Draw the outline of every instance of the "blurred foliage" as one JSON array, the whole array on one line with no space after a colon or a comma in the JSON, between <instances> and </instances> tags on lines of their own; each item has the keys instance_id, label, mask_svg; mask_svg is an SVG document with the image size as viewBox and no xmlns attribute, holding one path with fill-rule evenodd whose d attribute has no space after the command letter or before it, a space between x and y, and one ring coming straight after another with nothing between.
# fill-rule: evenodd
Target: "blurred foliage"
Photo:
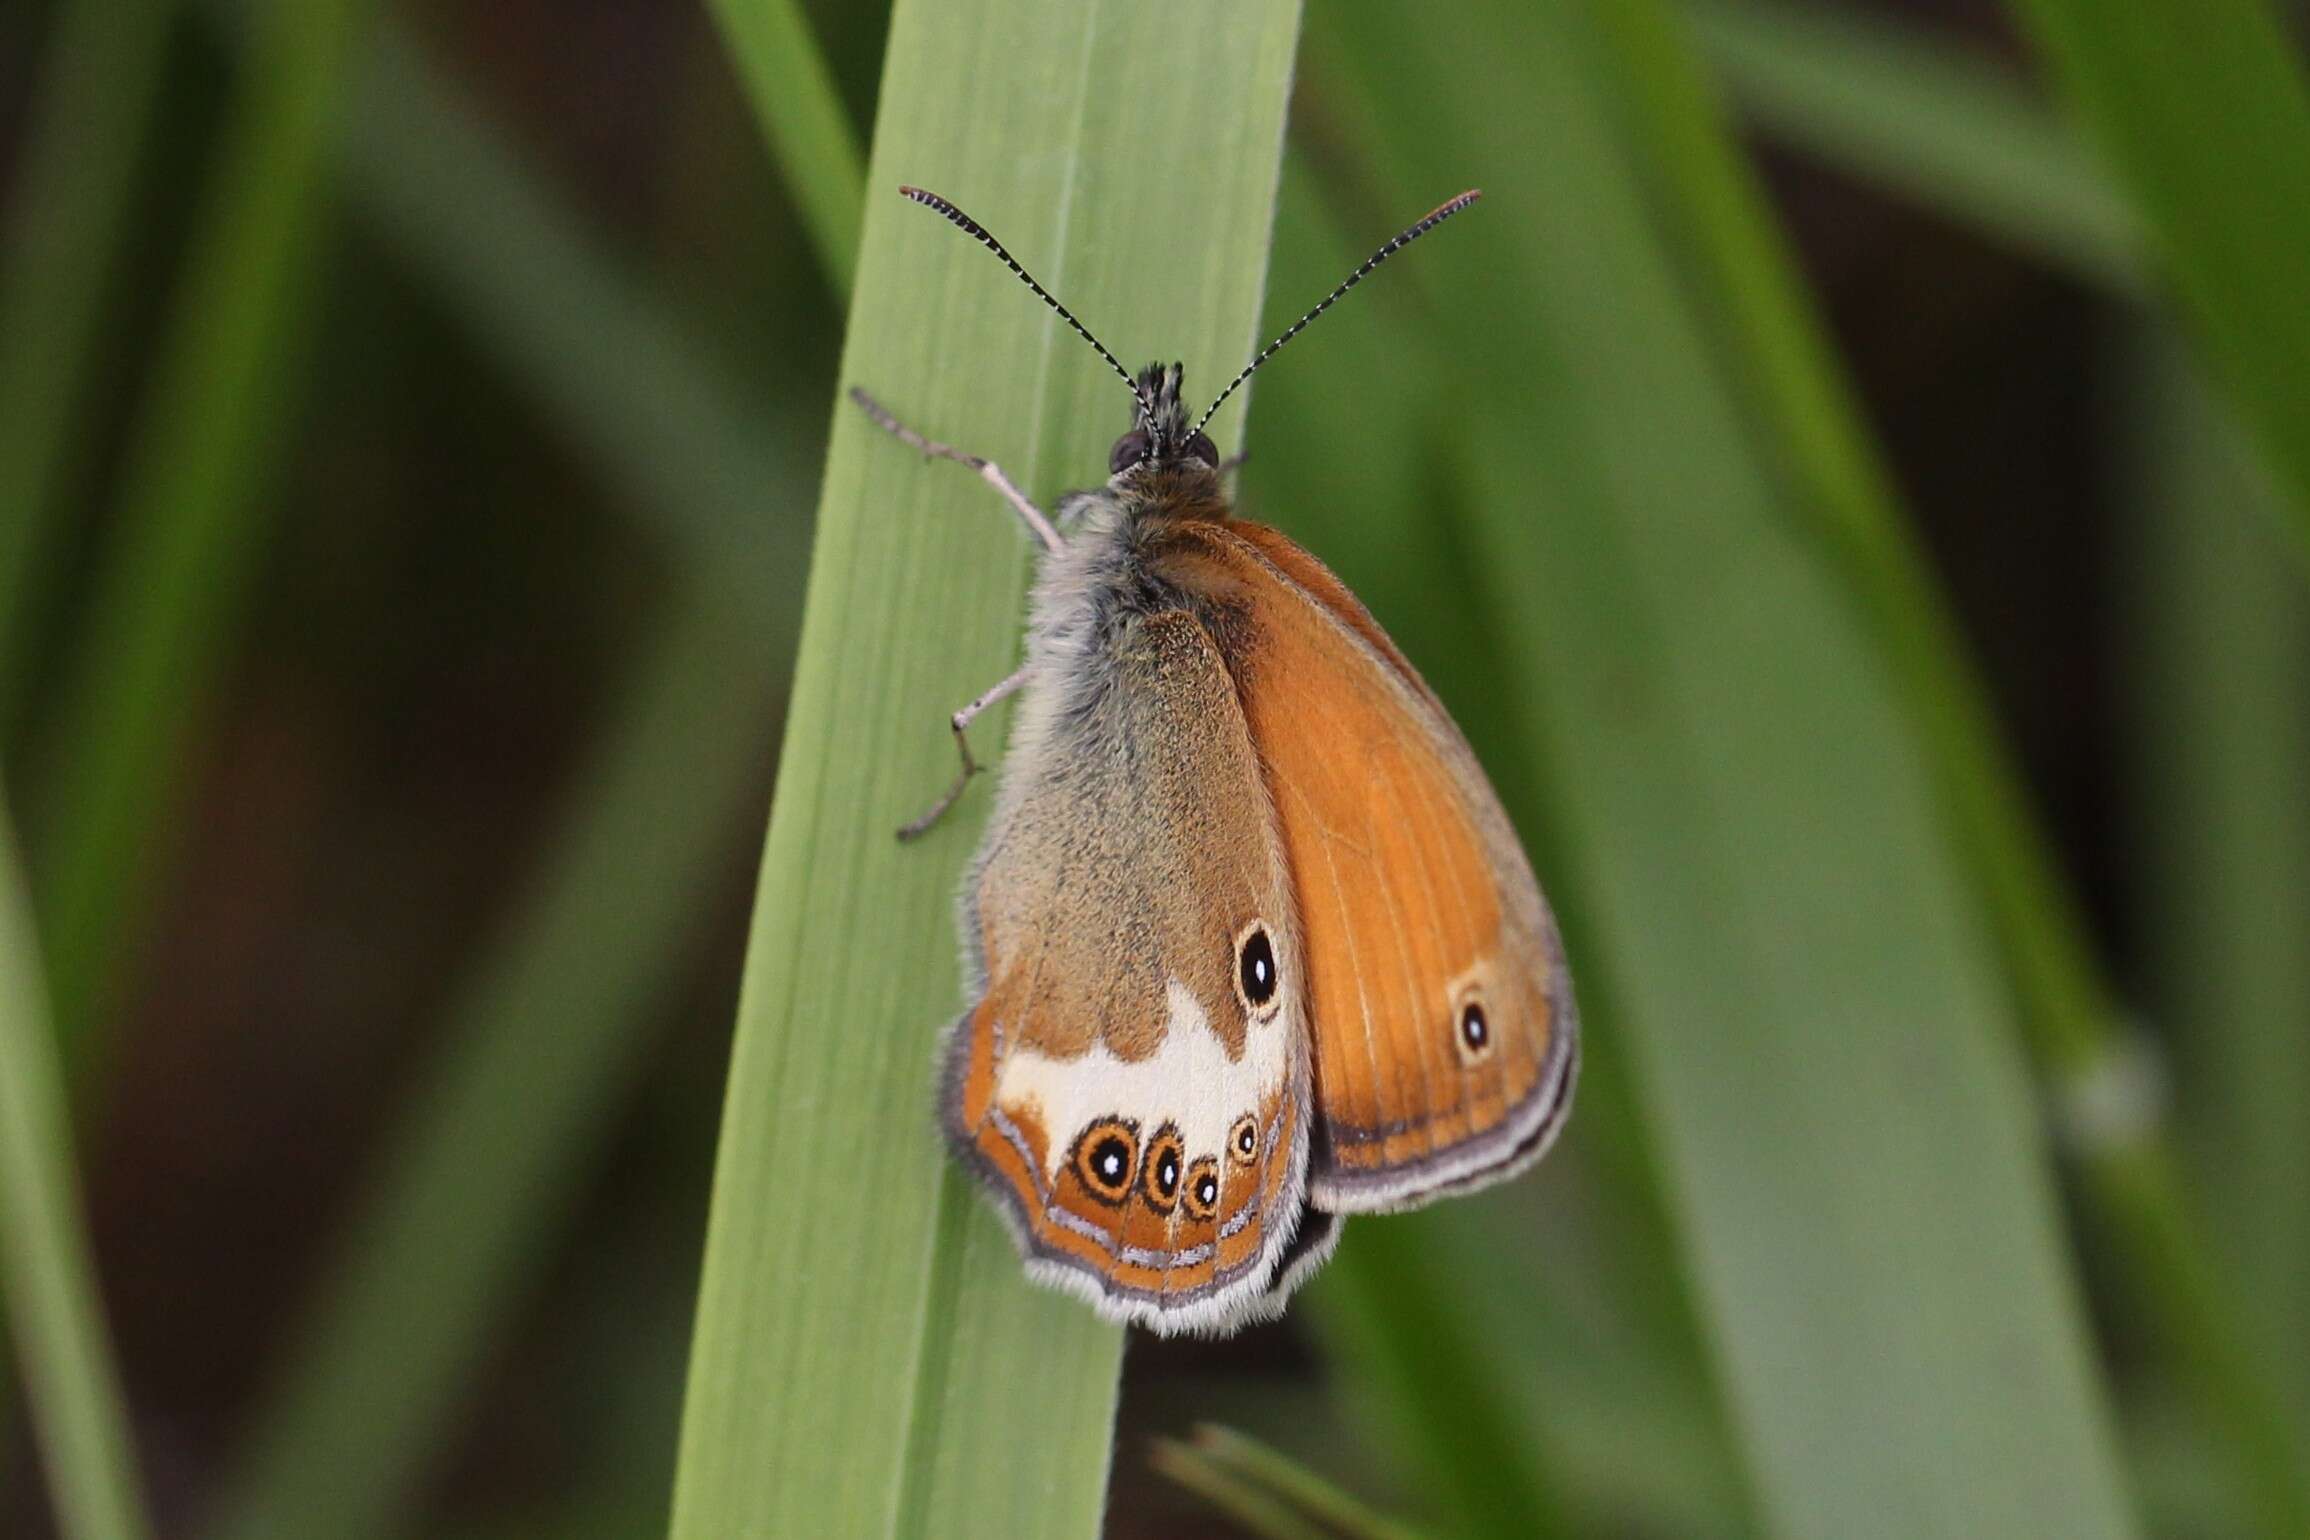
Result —
<instances>
[{"instance_id":1,"label":"blurred foliage","mask_svg":"<svg viewBox=\"0 0 2310 1540\"><path fill-rule=\"evenodd\" d=\"M6 1285L11 1337L18 1346L26 1389L41 1430L45 1463L60 1531L74 1540L134 1540L151 1532L142 1508L118 1374L106 1335L71 1152L64 1086L12 820L0 811L0 1282Z\"/></svg>"},{"instance_id":2,"label":"blurred foliage","mask_svg":"<svg viewBox=\"0 0 2310 1540\"><path fill-rule=\"evenodd\" d=\"M1279 6L1190 24L1124 7L912 7L886 61L884 10L731 0L703 8L50 2L0 15L0 743L86 1129L76 1146L103 1303L74 1267L62 1122L8 1097L4 1277L25 1397L0 1450L0 1532L123 1533L147 1490L158 1532L634 1536L663 1529L685 1416L693 1531L781 1502L839 1533L923 1532L1015 1503L1074 1533L1105 1490L1109 1534L2293 1533L2310 1526L2310 823L2310 604L2303 585L2298 260L2310 145L2299 54L2263 0L2018 0L2010 35L1961 6L1484 0L1453 23L1319 3L1301 43L1266 305L1257 305L1288 36ZM1514 812L1567 927L1593 1043L1571 1136L1535 1179L1421 1215L1363 1222L1287 1322L1214 1346L1133 1340L1113 1403L1115 1333L1019 1283L1009 1247L928 1136L926 1043L952 1008L947 893L967 829L900 853L886 826L946 768L939 716L1013 657L1022 555L981 487L928 471L842 420L824 544L806 559L853 256L865 236L850 367L1047 495L1090 479L1119 416L1095 361L953 231L861 184L869 118L884 182L926 179L974 209L1124 355L1179 352L1207 383L1415 211L1470 183L1491 196L1280 359L1223 442L1250 449L1245 510L1299 537L1354 584L1452 705ZM812 625L741 1013L745 893L812 559ZM21 925L0 938L10 1092L38 1089L39 977ZM711 1182L721 1214L686 1411L684 1365Z\"/></svg>"},{"instance_id":3,"label":"blurred foliage","mask_svg":"<svg viewBox=\"0 0 2310 1540\"><path fill-rule=\"evenodd\" d=\"M220 135L136 426L121 453L118 513L57 684L56 725L35 763L31 812L40 830L34 870L55 1015L74 1056L93 1057L90 1022L108 1011L106 958L134 944L159 860L181 826L168 819L172 770L224 647L229 618L262 540L265 480L291 423L288 385L315 276L333 134L347 94L344 79L368 10L359 0L262 6L248 66ZM144 25L132 7L114 25Z\"/></svg>"},{"instance_id":4,"label":"blurred foliage","mask_svg":"<svg viewBox=\"0 0 2310 1540\"><path fill-rule=\"evenodd\" d=\"M2168 286L2241 421L2256 434L2261 457L2286 497L2276 510L2298 537L2298 554L2310 558L2310 397L2301 368L2310 351L2310 312L2298 302L2297 253L2310 243L2310 82L2278 8L2251 0L2187 7L2168 0L2010 0L2010 8L2037 44L2054 81L2122 184L2150 237L2162 285ZM2310 1528L2310 1504L2294 1516Z\"/></svg>"}]
</instances>

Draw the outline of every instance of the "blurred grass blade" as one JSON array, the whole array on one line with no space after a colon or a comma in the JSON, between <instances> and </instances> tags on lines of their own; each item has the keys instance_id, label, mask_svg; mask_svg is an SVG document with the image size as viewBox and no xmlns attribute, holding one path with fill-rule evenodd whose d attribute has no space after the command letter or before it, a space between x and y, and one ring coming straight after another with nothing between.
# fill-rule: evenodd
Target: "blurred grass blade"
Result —
<instances>
[{"instance_id":1,"label":"blurred grass blade","mask_svg":"<svg viewBox=\"0 0 2310 1540\"><path fill-rule=\"evenodd\" d=\"M2137 343L2135 409L2116 483L2131 490L2130 649L2137 661L2138 837L2150 874L2139 931L2154 962L2161 1037L2175 1044L2186 1151L2208 1204L2215 1254L2262 1371L2277 1377L2299 1420L2310 1408L2310 1136L2310 912L2310 686L2310 596L2283 557L2283 535L2266 514L2274 492L2237 431L2199 383L2172 338Z\"/></svg>"},{"instance_id":2,"label":"blurred grass blade","mask_svg":"<svg viewBox=\"0 0 2310 1540\"><path fill-rule=\"evenodd\" d=\"M971 477L904 452L846 407L836 414L795 690L752 932L720 1146L674 1502L675 1535L1090 1534L1103 1504L1120 1333L1071 1300L1026 1285L1008 1236L940 1150L929 1113L933 1039L959 1003L950 895L985 800L983 790L921 844L901 849L891 831L952 773L944 715L1014 665L1027 560L1013 520ZM910 181L957 197L1126 357L1184 357L1197 379L1224 378L1253 346L1297 19L1290 0L1208 0L1156 10L1124 0L900 1L893 19L842 382L869 385L921 428L991 456L1039 494L1097 479L1128 400L1088 352L967 238L890 190ZM1196 68L1148 70L1183 38L1196 39ZM1193 156L1149 155L1186 132L1198 142Z\"/></svg>"},{"instance_id":3,"label":"blurred grass blade","mask_svg":"<svg viewBox=\"0 0 2310 1540\"><path fill-rule=\"evenodd\" d=\"M1264 1540L1420 1540L1420 1532L1374 1511L1286 1457L1242 1435L1209 1425L1199 1426L1190 1441L1157 1438L1148 1458L1152 1467L1228 1516L1241 1529Z\"/></svg>"},{"instance_id":4,"label":"blurred grass blade","mask_svg":"<svg viewBox=\"0 0 2310 1540\"><path fill-rule=\"evenodd\" d=\"M1729 324L1728 353L1751 379L1767 434L1787 460L1803 512L1853 594L1912 716L1952 830L2001 942L2032 1048L2057 1096L2069 1096L2118 1065L2132 1049L2118 1034L2116 997L2089 944L2081 911L2035 818L2019 772L1999 742L1987 689L1913 539L1764 202L1717 114L1707 85L1661 0L1631 0L1592 7L1619 60L1618 80L1664 185L1669 212L1688 235ZM2095 1169L2085 1191L2119 1198L2096 1207L2142 1298L2160 1309L2153 1331L2186 1362L2212 1367L2213 1416L2256 1465L2271 1527L2310 1526L2310 1490L2279 1452L2302 1443L2255 1362L2236 1340L2235 1311L2210 1273L2206 1290L2171 1288L2156 1279L2203 1269L2192 1216L2175 1208L2146 1225L2129 1222L2146 1206L2180 1205L2181 1186L2160 1170L2169 1159L2155 1141L2132 1133L2121 1147L2081 1140L2075 1153Z\"/></svg>"},{"instance_id":5,"label":"blurred grass blade","mask_svg":"<svg viewBox=\"0 0 2310 1540\"><path fill-rule=\"evenodd\" d=\"M2310 245L2310 95L2295 42L2264 0L2009 0L2009 8L2031 34L2069 106L2090 132L2138 211L2162 275L2170 283L2241 420L2253 431L2283 497L2298 556L2310 559L2310 306L2303 303L2302 260Z\"/></svg>"},{"instance_id":6,"label":"blurred grass blade","mask_svg":"<svg viewBox=\"0 0 2310 1540\"><path fill-rule=\"evenodd\" d=\"M11 824L0 810L0 1283L61 1534L68 1540L130 1540L150 1533L138 1492L127 1416L111 1355L79 1201L62 1076L42 994L40 959Z\"/></svg>"},{"instance_id":7,"label":"blurred grass blade","mask_svg":"<svg viewBox=\"0 0 2310 1540\"><path fill-rule=\"evenodd\" d=\"M371 1199L339 1250L339 1263L256 1418L211 1532L231 1536L392 1533L432 1443L452 1418L460 1379L521 1293L642 1051L658 987L690 940L702 888L721 872L734 804L774 740L773 698L788 669L808 531L804 457L786 420L749 406L534 180L398 28L385 23L365 54L344 159L349 194L384 237L410 256L484 343L667 537L686 580L670 602L671 629L637 656L623 702L576 786L551 862L445 1029L445 1055L386 1156Z\"/></svg>"},{"instance_id":8,"label":"blurred grass blade","mask_svg":"<svg viewBox=\"0 0 2310 1540\"><path fill-rule=\"evenodd\" d=\"M1386 1222L1387 1237L1362 1234L1371 1224L1355 1226L1309 1300L1333 1346L1370 1392L1380 1435L1425 1470L1433 1494L1444 1502L1451 1533L1544 1536L1570 1532L1535 1467L1548 1452L1505 1393L1471 1313L1457 1296L1454 1243L1467 1231L1455 1215L1428 1213Z\"/></svg>"},{"instance_id":9,"label":"blurred grass blade","mask_svg":"<svg viewBox=\"0 0 2310 1540\"><path fill-rule=\"evenodd\" d=\"M123 251L138 156L158 98L168 21L177 8L168 0L65 0L53 13L0 245L0 740L15 729L27 686L37 574L50 526L64 511L60 485L73 448L72 419L91 386L103 334L106 299Z\"/></svg>"},{"instance_id":10,"label":"blurred grass blade","mask_svg":"<svg viewBox=\"0 0 2310 1540\"><path fill-rule=\"evenodd\" d=\"M856 260L863 181L861 149L821 51L817 48L799 0L712 0L712 9L785 185L800 209L804 225L838 294L847 297Z\"/></svg>"},{"instance_id":11,"label":"blurred grass blade","mask_svg":"<svg viewBox=\"0 0 2310 1540\"><path fill-rule=\"evenodd\" d=\"M1795 263L1746 162L1733 145L1709 87L1663 0L1632 0L1592 6L1638 146L1661 182L1666 211L1697 255L1726 326L1724 353L1743 372L1756 398L1762 440L1781 458L1797 496L1787 500L1859 599L1882 656L1906 698L1940 784L1943 802L2010 959L2036 1048L2056 1076L2080 1070L2105 1049L2114 1010L2056 858L2034 819L2022 778L1999 740L1988 692L1918 545L1819 320L1796 274Z\"/></svg>"},{"instance_id":12,"label":"blurred grass blade","mask_svg":"<svg viewBox=\"0 0 2310 1540\"><path fill-rule=\"evenodd\" d=\"M256 560L264 474L292 408L283 385L322 227L317 195L348 62L366 9L360 0L269 0L217 157L121 480L121 512L62 688L56 734L34 780L36 887L49 959L55 1016L72 1062L88 1052L87 1032L138 938L147 887L167 855L164 817L178 755L202 701L238 596Z\"/></svg>"},{"instance_id":13,"label":"blurred grass blade","mask_svg":"<svg viewBox=\"0 0 2310 1540\"><path fill-rule=\"evenodd\" d=\"M712 591L717 605L791 613L810 544L807 506L777 500L802 497L816 473L812 438L724 373L645 286L610 260L601 243L513 152L473 103L432 67L404 29L387 21L364 50L343 144L344 189L356 212L422 276L508 375L552 417L571 444L601 466L634 515L654 528L669 557Z\"/></svg>"},{"instance_id":14,"label":"blurred grass blade","mask_svg":"<svg viewBox=\"0 0 2310 1540\"><path fill-rule=\"evenodd\" d=\"M1906 725L1846 598L1795 538L1767 457L1751 439L1636 193L1637 174L1593 89L1598 62L1580 0L1540 6L1489 0L1463 19L1491 42L1479 68L1416 17L1359 10L1355 29L1309 29L1336 41L1374 131L1376 180L1393 201L1440 182L1481 182L1494 197L1445 253L1485 275L1484 304L1433 306L1471 404L1466 465L1487 601L1522 668L1502 670L1497 709L1515 714L1550 775L1592 926L1577 960L1617 1003L1765 1529L1786 1536L2128 1534L2133 1530L2005 999L1935 820Z\"/></svg>"},{"instance_id":15,"label":"blurred grass blade","mask_svg":"<svg viewBox=\"0 0 2310 1540\"><path fill-rule=\"evenodd\" d=\"M1957 47L1941 35L1881 13L1777 0L1686 0L1693 35L1743 111L1772 136L1878 187L1894 189L2052 263L2120 292L2138 292L2143 285L2138 222L2091 156L2009 71Z\"/></svg>"},{"instance_id":16,"label":"blurred grass blade","mask_svg":"<svg viewBox=\"0 0 2310 1540\"><path fill-rule=\"evenodd\" d=\"M399 1532L398 1520L496 1322L555 1253L549 1241L574 1201L610 1112L651 1040L643 1028L691 937L704 889L718 877L737 797L752 785L773 734L771 646L720 607L678 601L669 631L641 653L610 732L572 796L574 815L519 910L520 918L446 1024L445 1051L385 1151L379 1181L342 1246L314 1317L290 1345L288 1374L268 1397L211 1532L228 1540L330 1535L348 1540Z\"/></svg>"},{"instance_id":17,"label":"blurred grass blade","mask_svg":"<svg viewBox=\"0 0 2310 1540\"><path fill-rule=\"evenodd\" d=\"M1203 1464L1269 1493L1323 1525L1326 1532L1354 1540L1418 1540L1420 1532L1377 1511L1281 1453L1240 1432L1221 1426L1206 1423L1197 1427L1186 1445L1165 1439L1161 1447L1188 1454Z\"/></svg>"},{"instance_id":18,"label":"blurred grass blade","mask_svg":"<svg viewBox=\"0 0 2310 1540\"><path fill-rule=\"evenodd\" d=\"M1151 1468L1199 1497L1230 1520L1233 1527L1260 1540L1338 1540L1337 1534L1294 1506L1285 1496L1268 1489L1242 1472L1229 1468L1197 1446L1166 1438L1157 1439L1148 1455Z\"/></svg>"},{"instance_id":19,"label":"blurred grass blade","mask_svg":"<svg viewBox=\"0 0 2310 1540\"><path fill-rule=\"evenodd\" d=\"M1714 1405L1695 1372L1696 1340L1654 1174L1647 1166L1607 995L1594 975L1582 979L1584 1046L1577 1141L1530 1183L1408 1220L1350 1226L1338 1258L1304 1297L1304 1310L1338 1365L1340 1392L1380 1450L1399 1458L1423 1512L1454 1517L1460 1529L1512 1534L1617 1523L1694 1537L1738 1530L1742 1506ZM1480 587L1435 462L1458 437L1462 378L1418 320L1469 292L1424 296L1432 252L1326 317L1318 367L1279 367L1263 374L1260 420L1246 477L1246 510L1305 539L1362 597L1452 706L1521 824L1569 936L1586 932L1581 898L1560 861L1525 743L1501 721L1495 702L1500 646L1476 605L1438 600ZM1369 250L1339 231L1305 150L1287 160L1269 310L1271 329L1287 324ZM1310 94L1301 139L1337 148L1343 126ZM1386 424L1343 453L1339 432L1362 422ZM1341 422L1340 380L1354 380L1353 423ZM1572 1226L1549 1228L1569 1205L1592 1211ZM1583 1306L1600 1294L1610 1298L1608 1321ZM1569 1268L1558 1246L1569 1235L1582 1249Z\"/></svg>"}]
</instances>

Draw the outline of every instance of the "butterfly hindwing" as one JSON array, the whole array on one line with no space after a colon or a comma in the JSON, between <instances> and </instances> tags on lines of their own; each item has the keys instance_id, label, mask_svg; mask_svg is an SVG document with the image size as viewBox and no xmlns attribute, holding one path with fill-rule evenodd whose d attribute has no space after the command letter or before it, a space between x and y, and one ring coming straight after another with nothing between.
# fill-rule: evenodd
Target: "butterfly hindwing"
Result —
<instances>
[{"instance_id":1,"label":"butterfly hindwing","mask_svg":"<svg viewBox=\"0 0 2310 1540\"><path fill-rule=\"evenodd\" d=\"M1167 541L1162 573L1236 624L1218 629L1269 790L1290 868L1307 980L1316 1126L1308 1188L1310 1206L1339 1214L1399 1208L1508 1177L1538 1157L1568 1108L1576 1058L1577 1015L1556 927L1499 801L1447 713L1357 600L1314 558L1271 528L1234 520L1185 524Z\"/></svg>"},{"instance_id":2,"label":"butterfly hindwing","mask_svg":"<svg viewBox=\"0 0 2310 1540\"><path fill-rule=\"evenodd\" d=\"M1084 1296L1105 1313L1162 1331L1223 1330L1272 1308L1262 1292L1299 1219L1308 1141L1309 1068L1298 947L1282 847L1236 693L1213 641L1195 616L1178 610L1117 615L1091 663L1027 687L992 824L964 893L964 931L978 999L952 1030L941 1113L952 1143L997 1197L1036 1275Z\"/></svg>"}]
</instances>

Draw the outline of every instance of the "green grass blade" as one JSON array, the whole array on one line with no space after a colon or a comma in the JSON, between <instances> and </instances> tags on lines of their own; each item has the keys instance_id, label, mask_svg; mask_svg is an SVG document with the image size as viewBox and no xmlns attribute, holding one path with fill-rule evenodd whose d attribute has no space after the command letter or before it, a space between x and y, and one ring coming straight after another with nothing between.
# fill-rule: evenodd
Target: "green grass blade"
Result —
<instances>
[{"instance_id":1,"label":"green grass blade","mask_svg":"<svg viewBox=\"0 0 2310 1540\"><path fill-rule=\"evenodd\" d=\"M2310 948L2310 804L2299 793L2310 780L2310 599L2283 554L2283 534L2268 514L2273 492L2248 448L2168 338L2138 346L2138 398L2118 483L2133 490L2127 615L2136 619L2139 804L2136 822L2149 873L2139 931L2154 969L2154 1010L2176 1053L2185 1153L2207 1203L2214 1252L2259 1366L2278 1381L2298 1420L2310 1412L2310 1363L2299 1349L2310 1337L2310 1034Z\"/></svg>"},{"instance_id":2,"label":"green grass blade","mask_svg":"<svg viewBox=\"0 0 2310 1540\"><path fill-rule=\"evenodd\" d=\"M2143 284L2138 221L2095 161L2014 75L1985 58L1962 52L1942 36L1883 14L1772 0L1689 0L1685 7L1697 42L1745 114L1767 133L1873 185L1892 189L2118 292L2138 293Z\"/></svg>"},{"instance_id":3,"label":"green grass blade","mask_svg":"<svg viewBox=\"0 0 2310 1540\"><path fill-rule=\"evenodd\" d=\"M345 74L366 8L357 0L276 0L268 5L201 212L122 480L120 516L61 692L56 735L34 781L36 882L58 1029L78 1057L103 990L138 932L145 889L158 866L174 758L199 707L239 590L254 562L262 509L261 480L283 435L263 431L289 414L282 386L322 227L317 195Z\"/></svg>"},{"instance_id":4,"label":"green grass blade","mask_svg":"<svg viewBox=\"0 0 2310 1540\"><path fill-rule=\"evenodd\" d=\"M906 454L845 406L836 415L793 702L740 1003L677 1476L675 1535L1089 1534L1102 1507L1120 1334L1074 1302L1026 1285L1006 1234L942 1153L931 1120L931 1053L938 1028L959 1006L950 895L984 804L984 789L929 839L902 849L891 832L952 773L944 716L1014 664L1026 557L1011 516L968 474ZM1253 343L1298 15L1288 0L1149 8L1122 0L902 1L893 18L843 380L870 386L923 429L994 457L1039 494L1098 480L1128 400L1094 357L966 237L893 194L903 180L958 198L1127 357L1183 356L1199 380L1224 379ZM1197 67L1149 70L1194 38ZM1149 153L1187 136L1194 154Z\"/></svg>"},{"instance_id":5,"label":"green grass blade","mask_svg":"<svg viewBox=\"0 0 2310 1540\"><path fill-rule=\"evenodd\" d=\"M2010 0L2010 9L2033 37L2070 108L2088 129L2137 208L2162 275L2169 282L2241 421L2251 430L2279 488L2300 555L2310 558L2310 307L2302 303L2301 253L2310 249L2310 95L2296 46L2272 8L2258 0Z\"/></svg>"},{"instance_id":6,"label":"green grass blade","mask_svg":"<svg viewBox=\"0 0 2310 1540\"><path fill-rule=\"evenodd\" d=\"M11 825L0 811L0 1281L61 1532L67 1540L132 1540L150 1533L139 1496L127 1416L111 1356L73 1172L73 1154L62 1077L41 985L42 967Z\"/></svg>"},{"instance_id":7,"label":"green grass blade","mask_svg":"<svg viewBox=\"0 0 2310 1540\"><path fill-rule=\"evenodd\" d=\"M862 157L856 136L798 0L713 0L712 9L787 189L795 199L823 269L846 298L856 261L863 181Z\"/></svg>"},{"instance_id":8,"label":"green grass blade","mask_svg":"<svg viewBox=\"0 0 2310 1540\"><path fill-rule=\"evenodd\" d=\"M2119 1032L2115 993L2091 949L2081 911L2034 816L2020 773L1997 738L1990 697L1900 509L1754 180L1732 145L1696 63L1659 0L1596 6L1595 12L1623 67L1624 99L1650 146L1672 216L1687 234L1728 322L1728 353L1752 381L1767 434L1786 456L1802 511L1859 603L1914 722L1948 820L2003 949L2030 1045L2056 1095L2071 1095L2112 1072L2131 1050ZM2134 1134L2118 1144L2080 1139L2075 1154L2093 1166L2085 1191L2119 1198L2093 1215L2111 1235L2145 1301L2162 1308L2153 1329L2184 1361L2225 1366L2208 1384L2223 1398L2211 1413L2256 1460L2273 1528L2310 1524L2310 1487L2269 1454L2303 1443L2255 1363L2236 1341L2235 1311L2210 1273L2207 1290L2167 1288L2156 1277L2201 1270L2194 1217L2178 1209L2135 1224L2145 1205L2181 1204L2180 1184L2148 1175L2169 1158Z\"/></svg>"},{"instance_id":9,"label":"green grass blade","mask_svg":"<svg viewBox=\"0 0 2310 1540\"><path fill-rule=\"evenodd\" d=\"M42 558L49 526L64 512L60 486L72 449L71 418L91 383L103 329L104 305L134 192L137 155L158 97L167 24L176 7L164 0L69 0L54 13L0 252L0 735L15 727L26 688L36 564Z\"/></svg>"},{"instance_id":10,"label":"green grass blade","mask_svg":"<svg viewBox=\"0 0 2310 1540\"><path fill-rule=\"evenodd\" d=\"M1363 12L1342 39L1391 202L1438 183L1483 182L1494 197L1458 229L1459 272L1489 275L1483 304L1433 306L1473 403L1468 471L1488 597L1514 647L1496 693L1548 765L1594 922L1581 962L1617 1002L1766 1529L1785 1535L2124 1535L2132 1530L2008 1010L1938 826L1891 688L1841 593L1794 538L1776 486L1635 195L1636 174L1592 85L1591 43L1567 8L1498 4L1468 18L1494 45L1477 66L1418 21Z\"/></svg>"}]
</instances>

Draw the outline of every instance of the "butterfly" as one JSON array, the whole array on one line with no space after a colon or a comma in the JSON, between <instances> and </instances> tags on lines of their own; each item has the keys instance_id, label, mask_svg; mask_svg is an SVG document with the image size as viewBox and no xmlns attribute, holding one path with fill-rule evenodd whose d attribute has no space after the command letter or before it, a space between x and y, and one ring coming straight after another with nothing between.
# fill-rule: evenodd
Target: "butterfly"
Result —
<instances>
[{"instance_id":1,"label":"butterfly","mask_svg":"<svg viewBox=\"0 0 2310 1540\"><path fill-rule=\"evenodd\" d=\"M1235 516L1208 424L1220 405L1282 347L1388 257L1476 200L1463 193L1399 234L1258 355L1191 425L1177 362L1132 373L975 221L938 194L901 188L989 248L1120 375L1132 394L1131 426L1113 445L1105 486L1064 496L1049 516L991 462L922 436L860 388L850 394L877 425L925 456L961 461L1004 496L1042 548L1021 667L951 718L962 766L943 797L899 833L918 837L954 805L978 770L966 729L997 700L1020 695L994 808L959 904L969 1005L944 1038L939 1114L949 1143L1010 1225L1030 1277L1080 1296L1105 1316L1159 1332L1221 1335L1272 1316L1335 1248L1344 1216L1409 1208L1514 1176L1543 1155L1568 1114L1577 1069L1578 1016L1558 929L1498 797L1445 708L1361 603L1319 561L1278 531Z\"/></svg>"}]
</instances>

